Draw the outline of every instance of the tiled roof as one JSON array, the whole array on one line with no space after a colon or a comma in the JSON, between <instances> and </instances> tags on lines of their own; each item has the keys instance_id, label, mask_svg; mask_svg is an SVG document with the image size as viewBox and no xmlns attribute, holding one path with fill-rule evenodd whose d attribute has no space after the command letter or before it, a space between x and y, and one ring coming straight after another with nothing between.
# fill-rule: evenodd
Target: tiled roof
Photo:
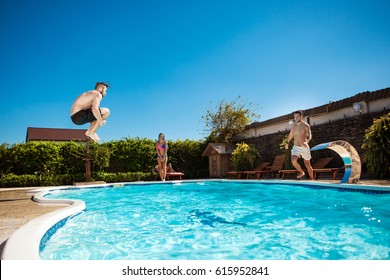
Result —
<instances>
[{"instance_id":1,"label":"tiled roof","mask_svg":"<svg viewBox=\"0 0 390 280\"><path fill-rule=\"evenodd\" d=\"M87 141L87 138L85 134L86 130L80 129L70 129L48 128L40 128L28 127L27 129L26 142L33 141Z\"/></svg>"},{"instance_id":2,"label":"tiled roof","mask_svg":"<svg viewBox=\"0 0 390 280\"><path fill-rule=\"evenodd\" d=\"M364 101L369 102L371 101L390 97L390 88L386 88L384 89L372 92L369 91L360 93L348 98L347 98L327 104L309 109L303 110L305 116L311 116L338 110L344 108L351 106L355 103ZM268 125L281 122L290 120L292 118L291 113L285 115L270 119L260 122L255 122L245 127L249 129Z\"/></svg>"},{"instance_id":3,"label":"tiled roof","mask_svg":"<svg viewBox=\"0 0 390 280\"><path fill-rule=\"evenodd\" d=\"M212 150L214 150L219 154L223 155L224 154L230 154L235 150L234 145L230 144L214 143L209 143L202 155L204 157L205 157L209 156Z\"/></svg>"}]
</instances>

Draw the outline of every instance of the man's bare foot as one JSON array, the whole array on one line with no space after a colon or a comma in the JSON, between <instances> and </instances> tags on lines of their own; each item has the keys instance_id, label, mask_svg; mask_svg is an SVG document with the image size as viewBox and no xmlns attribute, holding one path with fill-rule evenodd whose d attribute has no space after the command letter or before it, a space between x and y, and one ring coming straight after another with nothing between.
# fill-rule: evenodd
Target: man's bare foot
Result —
<instances>
[{"instance_id":1,"label":"man's bare foot","mask_svg":"<svg viewBox=\"0 0 390 280\"><path fill-rule=\"evenodd\" d=\"M297 177L298 180L302 178L304 175L305 177L305 172L301 172L303 173L300 173Z\"/></svg>"},{"instance_id":2,"label":"man's bare foot","mask_svg":"<svg viewBox=\"0 0 390 280\"><path fill-rule=\"evenodd\" d=\"M85 135L96 142L99 142L100 140L99 136L95 133L90 133L88 130L85 134Z\"/></svg>"},{"instance_id":3,"label":"man's bare foot","mask_svg":"<svg viewBox=\"0 0 390 280\"><path fill-rule=\"evenodd\" d=\"M93 138L91 138L97 142L99 142L101 140L99 136L95 133L91 136L93 136Z\"/></svg>"}]
</instances>

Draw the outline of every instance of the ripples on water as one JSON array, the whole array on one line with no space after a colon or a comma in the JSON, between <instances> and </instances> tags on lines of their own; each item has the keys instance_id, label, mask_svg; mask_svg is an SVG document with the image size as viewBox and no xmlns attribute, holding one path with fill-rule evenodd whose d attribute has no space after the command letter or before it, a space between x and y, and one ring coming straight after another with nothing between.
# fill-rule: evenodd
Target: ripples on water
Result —
<instances>
[{"instance_id":1,"label":"ripples on water","mask_svg":"<svg viewBox=\"0 0 390 280\"><path fill-rule=\"evenodd\" d=\"M197 183L134 185L115 188L86 189L54 192L47 198L69 198L85 200L87 207L86 211L67 221L49 240L41 253L42 259L135 259L139 260L152 259L246 259L275 259L279 260L298 259L390 259L390 194L367 194L356 192L342 192L331 189L316 189L294 185L259 184L224 182Z\"/></svg>"}]
</instances>

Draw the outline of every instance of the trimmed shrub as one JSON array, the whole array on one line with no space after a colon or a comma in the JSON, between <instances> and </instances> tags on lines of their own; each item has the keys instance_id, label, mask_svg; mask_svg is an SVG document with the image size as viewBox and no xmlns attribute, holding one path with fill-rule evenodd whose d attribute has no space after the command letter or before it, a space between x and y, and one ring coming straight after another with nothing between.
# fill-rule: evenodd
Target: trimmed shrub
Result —
<instances>
[{"instance_id":1,"label":"trimmed shrub","mask_svg":"<svg viewBox=\"0 0 390 280\"><path fill-rule=\"evenodd\" d=\"M97 172L93 178L97 181L104 181L108 183L119 182L125 182L142 181L146 181L151 180L151 173L135 172L127 172L125 173L121 172L115 173Z\"/></svg>"},{"instance_id":2,"label":"trimmed shrub","mask_svg":"<svg viewBox=\"0 0 390 280\"><path fill-rule=\"evenodd\" d=\"M86 147L85 143L71 142L30 142L12 145L4 144L0 145L0 169L1 187L9 187L63 185L67 185L85 180L85 165ZM91 173L92 180L102 180L108 182L118 182L155 179L152 173L157 163L155 146L156 142L150 139L128 138L123 140L107 142L102 144L90 143ZM184 172L186 178L203 178L208 176L208 159L201 156L206 146L203 141L179 140L169 142L168 158L176 170Z\"/></svg>"},{"instance_id":3,"label":"trimmed shrub","mask_svg":"<svg viewBox=\"0 0 390 280\"><path fill-rule=\"evenodd\" d=\"M107 143L101 144L108 148L111 152L111 156L109 166L103 170L110 172L149 172L156 165L155 146L155 142L149 139L133 138L127 138L123 140L113 141Z\"/></svg>"},{"instance_id":4,"label":"trimmed shrub","mask_svg":"<svg viewBox=\"0 0 390 280\"><path fill-rule=\"evenodd\" d=\"M20 175L25 174L34 174L37 172L47 174L57 174L60 165L61 159L59 155L60 146L61 144L53 142L31 142L23 144L17 144L10 147L9 162L10 160L11 166L9 172Z\"/></svg>"},{"instance_id":5,"label":"trimmed shrub","mask_svg":"<svg viewBox=\"0 0 390 280\"><path fill-rule=\"evenodd\" d=\"M253 145L249 145L245 143L238 143L236 149L233 151L231 159L233 166L236 171L239 171L252 170L259 156L259 152L258 151Z\"/></svg>"},{"instance_id":6,"label":"trimmed shrub","mask_svg":"<svg viewBox=\"0 0 390 280\"><path fill-rule=\"evenodd\" d=\"M178 140L174 142L169 142L168 160L176 171L184 172L186 179L203 178L208 177L208 158L203 157L201 156L203 152L206 148L206 143L202 141L196 141L186 139L188 140Z\"/></svg>"},{"instance_id":7,"label":"trimmed shrub","mask_svg":"<svg viewBox=\"0 0 390 280\"><path fill-rule=\"evenodd\" d=\"M54 186L67 185L71 185L75 182L85 181L85 174L72 174L50 175L28 174L18 175L11 173L8 174L3 174L0 178L0 187L22 187L45 186Z\"/></svg>"},{"instance_id":8,"label":"trimmed shrub","mask_svg":"<svg viewBox=\"0 0 390 280\"><path fill-rule=\"evenodd\" d=\"M366 130L365 138L362 147L365 150L363 154L363 159L366 164L368 172L375 178L383 179L386 178L390 178L390 113L377 119L374 119L373 123L370 128Z\"/></svg>"}]
</instances>

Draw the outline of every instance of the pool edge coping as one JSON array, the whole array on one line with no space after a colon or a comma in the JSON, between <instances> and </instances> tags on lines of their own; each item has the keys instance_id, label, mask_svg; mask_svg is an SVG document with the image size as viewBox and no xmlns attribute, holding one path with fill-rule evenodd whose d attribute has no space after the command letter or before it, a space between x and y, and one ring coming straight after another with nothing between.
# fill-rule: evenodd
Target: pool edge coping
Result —
<instances>
[{"instance_id":1,"label":"pool edge coping","mask_svg":"<svg viewBox=\"0 0 390 280\"><path fill-rule=\"evenodd\" d=\"M130 182L98 184L94 185L93 184L74 186L69 185L65 186L50 187L44 190L40 189L30 189L29 192L36 192L32 199L37 203L48 204L68 204L65 207L43 215L32 220L18 228L6 241L1 256L0 260L42 260L40 257L40 251L41 241L45 234L55 225L62 220L79 213L85 210L86 206L85 202L80 200L60 199L47 199L43 197L48 193L57 190L76 189L106 187L120 187L131 184L138 184L173 183L182 182L182 180L171 180L173 181L166 182L140 181ZM198 180L185 180L188 181L200 181Z\"/></svg>"}]
</instances>

